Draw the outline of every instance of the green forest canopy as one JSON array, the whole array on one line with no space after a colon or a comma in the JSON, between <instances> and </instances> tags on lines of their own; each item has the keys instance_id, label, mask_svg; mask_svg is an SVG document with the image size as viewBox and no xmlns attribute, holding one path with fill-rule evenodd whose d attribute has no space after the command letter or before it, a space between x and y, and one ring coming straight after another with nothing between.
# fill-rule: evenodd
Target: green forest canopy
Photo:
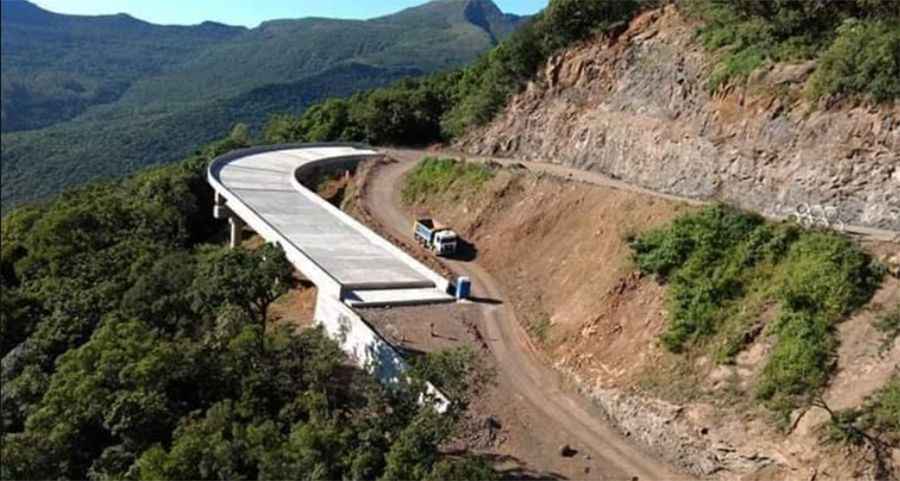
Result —
<instances>
[{"instance_id":1,"label":"green forest canopy","mask_svg":"<svg viewBox=\"0 0 900 481\"><path fill-rule=\"evenodd\" d=\"M242 145L237 136L212 145L179 164L148 170L125 180L88 186L66 193L47 205L18 208L2 219L0 265L2 288L2 445L0 471L3 479L442 479L448 475L490 480L496 476L488 463L476 457L445 454L438 448L455 434L470 397L488 380L471 351L447 351L415 362L407 389L386 388L365 372L349 365L339 347L318 328L296 331L266 324L267 306L291 285L291 268L280 249L268 245L256 251L224 248L219 241L223 228L210 214L212 193L205 180L205 166L210 158ZM418 402L426 375L451 397L450 413L441 416Z\"/></svg>"},{"instance_id":2,"label":"green forest canopy","mask_svg":"<svg viewBox=\"0 0 900 481\"><path fill-rule=\"evenodd\" d=\"M172 162L189 154L192 148L220 137L233 123L241 121L257 129L271 112L299 113L318 100L390 84L402 78L455 68L472 61L515 29L526 18L502 13L490 0L436 0L380 18L361 20L311 18L268 21L255 28L231 27L210 22L191 26L164 26L151 24L125 15L83 16L54 14L23 0L0 1L2 30L2 157L3 168L1 200L5 208L14 203L44 198L69 186L104 177L120 177L148 165Z\"/></svg>"},{"instance_id":3,"label":"green forest canopy","mask_svg":"<svg viewBox=\"0 0 900 481\"><path fill-rule=\"evenodd\" d=\"M506 104L509 98L524 87L550 55L590 35L617 29L642 9L661 3L647 0L555 0L542 12L469 67L416 79L405 79L389 86L362 92L345 99L334 98L314 105L299 116L279 115L270 118L262 133L267 142L342 140L364 141L376 144L422 145L452 140L472 128L489 123ZM704 44L722 58L708 79L712 88L747 75L767 62L818 59L818 67L809 81L808 91L811 98L853 96L867 96L874 100L889 102L900 96L900 2L889 0L859 0L840 2L823 2L816 0L743 0L681 0L676 2L683 12L704 21L699 33Z\"/></svg>"}]
</instances>

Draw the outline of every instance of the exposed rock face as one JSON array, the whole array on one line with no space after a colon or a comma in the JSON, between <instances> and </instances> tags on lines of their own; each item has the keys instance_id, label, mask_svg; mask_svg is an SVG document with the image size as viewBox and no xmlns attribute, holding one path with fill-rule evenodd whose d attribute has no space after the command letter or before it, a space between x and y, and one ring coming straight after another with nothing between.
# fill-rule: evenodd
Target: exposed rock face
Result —
<instances>
[{"instance_id":1,"label":"exposed rock face","mask_svg":"<svg viewBox=\"0 0 900 481\"><path fill-rule=\"evenodd\" d=\"M718 474L719 479L739 479L747 473L754 473L770 466L784 466L784 460L774 459L760 450L760 446L752 444L740 446L714 435L710 436L707 428L696 429L696 423L686 418L683 407L659 400L629 394L619 389L581 389L622 433L633 439L670 463L696 476L707 476Z\"/></svg>"},{"instance_id":2,"label":"exposed rock face","mask_svg":"<svg viewBox=\"0 0 900 481\"><path fill-rule=\"evenodd\" d=\"M900 231L900 105L813 108L797 95L815 64L779 65L756 73L747 87L710 94L706 83L713 59L694 38L695 26L684 20L673 6L640 15L618 39L592 41L550 59L538 80L511 101L507 108L491 125L463 137L458 146L472 154L504 156L559 163L601 173L659 191L692 198L721 200L770 215L787 215L801 203L833 207L845 223Z\"/></svg>"}]
</instances>

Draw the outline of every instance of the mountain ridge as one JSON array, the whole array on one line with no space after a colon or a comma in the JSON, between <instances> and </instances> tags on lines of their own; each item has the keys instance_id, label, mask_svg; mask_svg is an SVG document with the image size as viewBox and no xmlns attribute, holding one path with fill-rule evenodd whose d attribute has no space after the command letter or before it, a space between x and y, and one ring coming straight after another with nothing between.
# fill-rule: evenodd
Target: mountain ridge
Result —
<instances>
[{"instance_id":1,"label":"mountain ridge","mask_svg":"<svg viewBox=\"0 0 900 481\"><path fill-rule=\"evenodd\" d=\"M46 11L24 0L3 3L2 107L3 155L3 205L39 198L95 178L126 174L138 167L175 160L189 153L193 146L212 140L237 121L247 121L256 128L269 113L297 113L324 96L343 96L408 76L451 69L470 62L520 25L526 18L503 13L491 0L437 0L381 17L364 20L308 18L271 20L251 29L210 22L189 26L164 26L121 15L69 16ZM53 178L42 183L32 180L38 169ZM43 159L38 167L30 160L36 155ZM335 73L334 82L326 82L329 71ZM123 141L145 135L148 140ZM136 144L145 145L140 151L128 146Z\"/></svg>"}]
</instances>

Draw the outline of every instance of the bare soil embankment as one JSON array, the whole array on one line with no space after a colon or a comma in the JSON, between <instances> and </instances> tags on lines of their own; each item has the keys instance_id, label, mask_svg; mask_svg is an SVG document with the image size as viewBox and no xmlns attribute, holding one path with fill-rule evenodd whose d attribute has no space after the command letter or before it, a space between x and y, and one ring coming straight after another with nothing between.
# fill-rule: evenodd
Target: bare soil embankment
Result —
<instances>
[{"instance_id":1,"label":"bare soil embankment","mask_svg":"<svg viewBox=\"0 0 900 481\"><path fill-rule=\"evenodd\" d=\"M637 193L589 185L517 169L502 169L481 191L454 193L411 208L411 214L432 215L453 226L474 246L474 262L497 279L517 318L544 360L566 375L603 410L621 432L668 461L692 473L731 479L843 479L865 477L873 465L868 451L821 445L821 427L828 418L820 408L797 413L793 429L788 434L778 430L767 413L754 402L751 387L772 342L765 335L739 355L736 364L722 367L706 357L684 358L664 351L657 341L666 324L665 287L638 274L631 263L628 237L666 222L692 206ZM841 345L836 362L836 375L824 398L835 408L854 407L886 381L900 363L900 340L882 350L881 336L871 325L881 307L900 303L900 280L889 278L866 309L839 325ZM896 244L882 243L868 246L878 255L898 251Z\"/></svg>"},{"instance_id":2,"label":"bare soil embankment","mask_svg":"<svg viewBox=\"0 0 900 481\"><path fill-rule=\"evenodd\" d=\"M415 164L408 162L381 164L369 179L360 176L355 195L360 204L345 207L356 214L370 226L416 255L443 266L452 275L466 275L473 279L473 300L479 314L472 334L464 335L476 340L474 346L489 354L498 373L498 386L479 401L482 405L474 411L486 417L495 416L502 426L501 443L494 452L544 477L562 476L574 479L625 479L664 480L685 479L678 472L659 460L657 455L646 452L630 439L609 426L600 410L584 396L579 395L565 377L551 367L519 323L514 303L488 270L470 258L439 261L413 243L410 237L413 214L402 207L399 192L402 174ZM422 323L434 321L436 326L458 324L458 318L443 322L439 310L428 307L417 320ZM387 321L399 329L395 316L404 316L410 308L400 308L387 313ZM572 449L561 449L567 445Z\"/></svg>"}]
</instances>

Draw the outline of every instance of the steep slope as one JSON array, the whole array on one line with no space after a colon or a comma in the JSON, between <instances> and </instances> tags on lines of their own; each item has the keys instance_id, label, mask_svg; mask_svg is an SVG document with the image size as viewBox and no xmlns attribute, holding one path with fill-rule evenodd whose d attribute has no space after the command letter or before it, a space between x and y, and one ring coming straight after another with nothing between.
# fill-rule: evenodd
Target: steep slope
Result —
<instances>
[{"instance_id":1,"label":"steep slope","mask_svg":"<svg viewBox=\"0 0 900 481\"><path fill-rule=\"evenodd\" d=\"M473 262L500 282L504 296L537 352L598 406L622 433L659 457L691 473L695 479L750 480L822 479L877 479L873 453L866 445L854 447L826 441L832 425L826 410L814 407L795 410L790 428L778 428L771 412L761 407L753 388L774 351L773 325L779 307L767 302L759 312L749 303L741 305L762 328L731 363L722 363L703 349L675 355L664 348L659 339L667 330L673 308L667 286L636 270L628 240L699 209L694 205L598 183L572 169L545 171L539 163L511 161L479 187L464 177L441 178L445 191L430 192L410 207L412 211L406 218L436 217L454 227L474 248L462 263ZM833 410L860 408L900 370L900 337L890 337L876 327L877 319L891 309L900 307L900 279L887 276L868 304L839 324L834 331L839 345L833 357L834 376L820 398ZM868 243L864 247L878 257L898 253L899 244ZM900 447L893 445L881 460L900 459ZM414 152L400 158L420 158L429 152Z\"/></svg>"},{"instance_id":2,"label":"steep slope","mask_svg":"<svg viewBox=\"0 0 900 481\"><path fill-rule=\"evenodd\" d=\"M210 45L234 38L247 29L208 22L194 26L163 26L150 24L123 14L91 17L55 14L23 0L0 1L0 27L3 33L0 61L2 82L2 131L6 132L44 127L73 118L91 106L116 101L131 84L141 78L162 73Z\"/></svg>"},{"instance_id":3,"label":"steep slope","mask_svg":"<svg viewBox=\"0 0 900 481\"><path fill-rule=\"evenodd\" d=\"M189 101L204 97L216 97L269 84L291 82L308 75L319 73L345 62L363 63L384 68L415 68L427 72L453 67L467 62L496 43L490 24L480 26L463 14L473 6L485 3L481 0L440 0L384 17L364 21L315 18L268 21L229 42L216 45L191 59L170 75L149 79L136 85L122 101L131 104L138 104L163 98L178 101ZM512 17L496 27L506 32L517 17Z\"/></svg>"},{"instance_id":4,"label":"steep slope","mask_svg":"<svg viewBox=\"0 0 900 481\"><path fill-rule=\"evenodd\" d=\"M272 112L299 113L316 100L383 85L402 77L447 69L469 62L515 28L523 19L502 13L490 0L440 0L391 15L364 21L314 18L269 21L252 30L207 24L191 27L160 27L125 16L79 17L54 14L20 0L3 3L3 99L4 111L2 204L5 208L22 201L42 198L65 187L101 177L118 176L133 171L137 167L169 161L186 155L193 147L221 135L231 124L242 120L256 127ZM96 43L106 37L112 38L109 48ZM49 127L27 131L7 132L41 126Z\"/></svg>"},{"instance_id":5,"label":"steep slope","mask_svg":"<svg viewBox=\"0 0 900 481\"><path fill-rule=\"evenodd\" d=\"M697 41L697 25L683 18L674 6L641 14L619 37L590 41L553 57L526 91L512 99L505 111L488 127L469 133L459 144L469 152L552 162L599 172L654 190L701 199L719 199L774 215L787 215L802 202L836 209L833 218L852 224L900 230L900 106L893 104L810 105L802 96L801 88L814 64L774 64L755 71L748 82L710 92L706 85L717 59Z\"/></svg>"}]
</instances>

